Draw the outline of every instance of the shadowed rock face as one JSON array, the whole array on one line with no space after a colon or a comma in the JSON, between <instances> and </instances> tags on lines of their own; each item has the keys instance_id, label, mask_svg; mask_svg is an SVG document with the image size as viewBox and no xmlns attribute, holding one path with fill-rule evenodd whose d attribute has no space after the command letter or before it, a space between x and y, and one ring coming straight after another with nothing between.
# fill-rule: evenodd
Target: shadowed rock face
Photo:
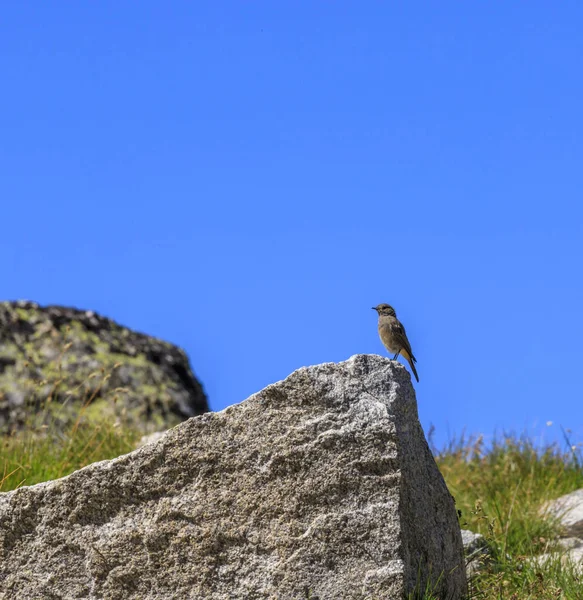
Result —
<instances>
[{"instance_id":1,"label":"shadowed rock face","mask_svg":"<svg viewBox=\"0 0 583 600\"><path fill-rule=\"evenodd\" d=\"M357 355L344 363L306 367L221 413L208 413L176 426L158 441L119 458L91 465L65 478L0 495L0 598L61 597L65 598L246 600L251 599L400 599L417 585L424 590L427 578L438 582L436 598L457 600L465 596L466 585L461 536L454 504L431 454L418 421L416 401L409 374L401 364L377 356Z\"/></svg>"},{"instance_id":2,"label":"shadowed rock face","mask_svg":"<svg viewBox=\"0 0 583 600\"><path fill-rule=\"evenodd\" d=\"M123 413L134 424L147 428L162 428L173 425L185 419L208 411L207 401L201 385L193 375L184 352L172 344L135 332L93 312L57 306L42 307L32 302L0 302L0 432L21 428L27 415L42 408L54 424L64 424L71 418L76 418L80 404L91 400L89 414L112 415Z\"/></svg>"}]
</instances>

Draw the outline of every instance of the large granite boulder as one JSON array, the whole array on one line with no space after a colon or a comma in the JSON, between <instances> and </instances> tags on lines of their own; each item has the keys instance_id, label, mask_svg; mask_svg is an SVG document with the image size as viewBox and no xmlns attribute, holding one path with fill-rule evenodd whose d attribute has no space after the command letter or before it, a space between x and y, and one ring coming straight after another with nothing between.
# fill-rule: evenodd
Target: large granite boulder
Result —
<instances>
[{"instance_id":1,"label":"large granite boulder","mask_svg":"<svg viewBox=\"0 0 583 600\"><path fill-rule=\"evenodd\" d=\"M147 430L166 428L192 416L208 411L207 401L201 385L194 376L185 353L176 346L126 328L93 312L57 306L42 307L32 302L0 302L0 432L6 432L30 425L31 415L37 414L57 428L77 418L80 404L88 404L84 411L85 416L121 417Z\"/></svg>"},{"instance_id":2,"label":"large granite boulder","mask_svg":"<svg viewBox=\"0 0 583 600\"><path fill-rule=\"evenodd\" d=\"M0 598L178 599L231 600L267 599L298 600L400 599L413 590L425 590L427 583L441 600L457 600L465 597L466 583L461 535L454 503L437 468L419 424L415 397L408 372L401 364L378 356L358 355L345 362L304 368L221 413L208 413L176 426L158 441L116 459L93 464L64 478L0 495Z\"/></svg>"}]
</instances>

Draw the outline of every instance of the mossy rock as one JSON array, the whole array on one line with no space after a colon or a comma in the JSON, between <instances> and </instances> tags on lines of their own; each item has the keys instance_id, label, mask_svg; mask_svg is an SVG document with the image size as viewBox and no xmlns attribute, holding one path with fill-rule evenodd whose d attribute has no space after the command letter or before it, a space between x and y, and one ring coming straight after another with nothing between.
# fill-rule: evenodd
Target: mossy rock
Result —
<instances>
[{"instance_id":1,"label":"mossy rock","mask_svg":"<svg viewBox=\"0 0 583 600\"><path fill-rule=\"evenodd\" d=\"M169 343L131 330L93 312L58 306L42 307L32 301L0 302L0 432L5 433L44 423L59 428L82 415L83 419L122 419L147 431L167 428L185 419L208 411L207 399L200 383L193 374L187 357L183 350Z\"/></svg>"}]
</instances>

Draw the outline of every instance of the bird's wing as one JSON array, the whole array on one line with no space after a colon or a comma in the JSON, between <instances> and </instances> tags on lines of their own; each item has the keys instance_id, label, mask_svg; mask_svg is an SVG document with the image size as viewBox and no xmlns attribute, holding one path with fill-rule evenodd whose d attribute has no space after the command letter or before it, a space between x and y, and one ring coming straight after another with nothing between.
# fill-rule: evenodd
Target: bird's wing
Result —
<instances>
[{"instance_id":1,"label":"bird's wing","mask_svg":"<svg viewBox=\"0 0 583 600\"><path fill-rule=\"evenodd\" d=\"M408 353L411 358L412 362L417 362L412 352L411 346L408 340L405 330L404 326L398 321L393 327L393 333L394 339L397 345L401 346Z\"/></svg>"}]
</instances>

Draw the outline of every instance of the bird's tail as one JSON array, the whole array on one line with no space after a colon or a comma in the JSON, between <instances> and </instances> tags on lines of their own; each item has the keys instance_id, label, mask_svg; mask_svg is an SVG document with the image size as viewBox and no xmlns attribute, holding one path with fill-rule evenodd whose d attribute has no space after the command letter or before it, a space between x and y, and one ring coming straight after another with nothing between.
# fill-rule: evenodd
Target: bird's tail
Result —
<instances>
[{"instance_id":1,"label":"bird's tail","mask_svg":"<svg viewBox=\"0 0 583 600\"><path fill-rule=\"evenodd\" d=\"M406 350L402 349L401 354L408 362L417 382L419 382L419 378L414 363L416 362L414 357L407 352Z\"/></svg>"}]
</instances>

